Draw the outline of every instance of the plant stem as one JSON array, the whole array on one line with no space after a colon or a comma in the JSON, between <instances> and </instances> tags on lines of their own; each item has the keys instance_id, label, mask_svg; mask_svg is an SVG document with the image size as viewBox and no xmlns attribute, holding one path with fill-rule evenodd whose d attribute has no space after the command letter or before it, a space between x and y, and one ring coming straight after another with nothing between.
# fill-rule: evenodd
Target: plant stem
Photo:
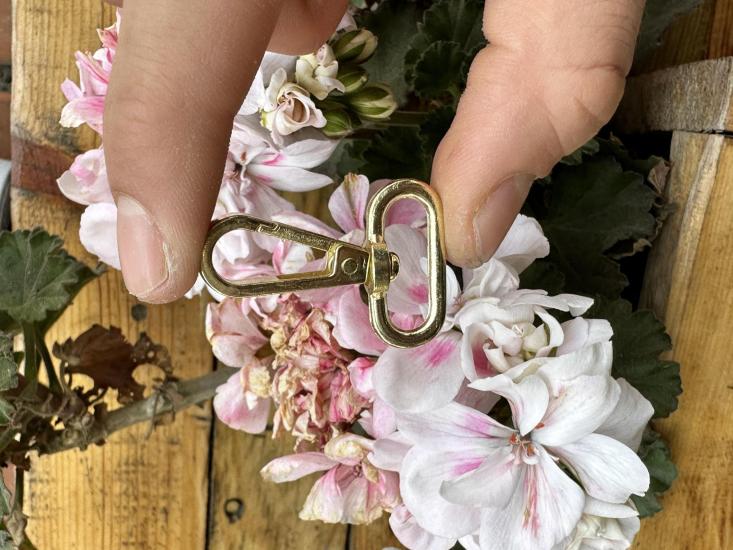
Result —
<instances>
[{"instance_id":1,"label":"plant stem","mask_svg":"<svg viewBox=\"0 0 733 550\"><path fill-rule=\"evenodd\" d=\"M35 327L29 323L23 323L22 326L24 353L25 365L24 374L29 383L30 391L34 393L37 382L39 366L38 360L39 356L37 348Z\"/></svg>"},{"instance_id":2,"label":"plant stem","mask_svg":"<svg viewBox=\"0 0 733 550\"><path fill-rule=\"evenodd\" d=\"M90 445L101 442L115 432L140 423L153 420L162 415L173 412L177 412L210 399L215 393L216 388L227 380L237 370L229 367L219 367L216 371L192 380L171 383L165 391L173 396L171 400L158 392L145 399L113 411L101 418L95 420L91 427L84 432L73 430L56 430L51 437L38 448L39 454L52 454L76 448L83 449Z\"/></svg>"},{"instance_id":3,"label":"plant stem","mask_svg":"<svg viewBox=\"0 0 733 550\"><path fill-rule=\"evenodd\" d=\"M400 111L396 111L386 120L369 124L369 126L380 127L389 127L396 126L403 127L407 126L409 127L420 126L430 114L428 112L418 111Z\"/></svg>"},{"instance_id":4,"label":"plant stem","mask_svg":"<svg viewBox=\"0 0 733 550\"><path fill-rule=\"evenodd\" d=\"M62 388L60 382L56 373L54 365L47 346L43 337L36 328L36 340L39 351L47 372L49 384L49 389L54 393L60 394L62 392Z\"/></svg>"}]
</instances>

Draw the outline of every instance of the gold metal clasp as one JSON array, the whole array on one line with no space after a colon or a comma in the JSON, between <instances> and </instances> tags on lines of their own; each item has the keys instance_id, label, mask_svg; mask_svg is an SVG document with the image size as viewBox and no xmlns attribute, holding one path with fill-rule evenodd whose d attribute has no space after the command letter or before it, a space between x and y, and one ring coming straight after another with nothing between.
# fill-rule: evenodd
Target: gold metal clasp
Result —
<instances>
[{"instance_id":1,"label":"gold metal clasp","mask_svg":"<svg viewBox=\"0 0 733 550\"><path fill-rule=\"evenodd\" d=\"M418 346L427 342L439 332L444 322L446 313L446 277L441 205L439 197L428 185L416 180L403 179L394 181L377 192L369 201L366 211L366 235L365 244L361 247L288 225L259 219L246 215L232 215L213 223L204 245L201 272L204 281L217 292L230 297L251 297L362 283L367 291L370 321L377 335L388 344L401 348ZM389 317L387 306L387 290L399 271L399 257L393 252L389 251L383 237L385 215L391 204L400 199L411 199L419 201L427 211L429 307L424 323L414 330L406 331L394 326ZM254 278L236 282L226 280L217 273L213 265L213 251L218 240L227 233L241 229L264 234L283 240L288 240L325 252L325 267L320 271L279 275L273 278Z\"/></svg>"}]
</instances>

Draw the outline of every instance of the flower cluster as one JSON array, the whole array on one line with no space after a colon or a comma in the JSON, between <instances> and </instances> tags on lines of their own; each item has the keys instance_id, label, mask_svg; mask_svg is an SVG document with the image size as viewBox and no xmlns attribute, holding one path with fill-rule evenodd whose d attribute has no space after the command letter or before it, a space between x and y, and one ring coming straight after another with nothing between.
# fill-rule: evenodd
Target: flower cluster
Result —
<instances>
[{"instance_id":1,"label":"flower cluster","mask_svg":"<svg viewBox=\"0 0 733 550\"><path fill-rule=\"evenodd\" d=\"M415 349L390 348L375 336L358 287L343 287L253 299L217 297L207 308L206 331L217 359L238 371L218 390L213 404L219 419L234 429L256 433L292 434L296 453L275 459L262 469L263 478L280 483L321 472L300 513L301 519L367 524L387 512L395 535L408 549L450 549L459 541L465 548L535 550L629 547L640 524L630 496L647 492L650 476L636 452L654 409L628 381L612 377L612 329L607 321L581 317L593 303L586 297L520 288L520 274L550 249L536 220L519 215L491 261L458 276L447 266L447 319L438 337ZM327 137L345 135L360 121L390 116L395 107L391 91L371 84L361 64L374 52L376 37L348 25L314 54L297 57L267 54L235 123L214 219L241 212L285 223L356 244L363 243L365 209L370 196L387 183L349 173L331 195L328 205L335 227L298 211L276 191L307 191L328 185L332 179L313 170L331 156L338 142ZM420 325L427 311L426 216L420 205L403 199L391 207L384 222L386 243L400 258L400 274L390 286L387 299L393 324L406 329ZM309 247L260 235L235 232L221 239L214 253L214 266L226 279L239 280L255 276L313 271L324 262ZM115 213L100 149L81 155L58 183L68 198L89 206L82 217L81 241L106 262L116 266ZM63 84L69 101L61 121L66 125L88 124L101 133L101 111L116 44L117 25L102 32L103 48L94 54L77 56L82 85Z\"/></svg>"},{"instance_id":2,"label":"flower cluster","mask_svg":"<svg viewBox=\"0 0 733 550\"><path fill-rule=\"evenodd\" d=\"M252 213L264 218L295 209L278 195L276 191L308 191L324 187L332 182L331 177L312 171L330 157L339 142L332 137L342 137L357 128L365 121L388 118L396 108L394 97L386 86L368 84L368 76L359 65L371 56L377 45L375 36L363 29L357 29L350 16L346 16L332 42L336 50L326 43L315 53L298 57L266 52L245 101L234 121L228 156L214 215L214 220L233 213ZM58 179L59 190L71 200L87 207L81 219L80 239L85 248L112 267L120 269L117 247L117 212L109 185L103 147L77 156L70 169ZM104 103L117 46L121 15L119 10L115 24L98 32L103 46L92 54L77 51L76 58L80 76L80 86L67 79L61 86L68 101L62 112L60 124L69 128L87 124L102 136ZM221 240L215 251L214 260L218 271L234 281L252 275L252 269L271 255L272 241L234 234ZM337 120L344 112L349 116L348 133L341 125L336 131L331 120ZM192 295L204 289L200 280L192 290ZM353 79L354 72L359 70L362 77Z\"/></svg>"}]
</instances>

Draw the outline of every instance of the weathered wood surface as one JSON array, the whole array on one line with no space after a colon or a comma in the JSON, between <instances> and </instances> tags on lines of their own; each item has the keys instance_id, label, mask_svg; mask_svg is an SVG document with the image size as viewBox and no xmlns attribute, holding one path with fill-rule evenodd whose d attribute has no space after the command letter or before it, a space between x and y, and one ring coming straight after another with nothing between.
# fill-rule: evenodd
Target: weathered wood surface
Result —
<instances>
[{"instance_id":1,"label":"weathered wood surface","mask_svg":"<svg viewBox=\"0 0 733 550\"><path fill-rule=\"evenodd\" d=\"M653 131L725 132L733 130L733 56L719 59L696 62L635 77L628 81L624 98L614 122L622 132L639 133Z\"/></svg>"},{"instance_id":2,"label":"weathered wood surface","mask_svg":"<svg viewBox=\"0 0 733 550\"><path fill-rule=\"evenodd\" d=\"M733 137L677 132L674 136L672 150L673 173L667 192L678 208L663 231L660 241L652 251L643 294L643 305L651 307L666 324L675 344L672 356L681 363L684 390L678 411L668 419L658 423L659 429L668 440L680 473L679 478L664 500L664 513L644 522L636 547L644 550L658 548L683 549L721 549L733 547L733 471L729 462L733 452L733 428L729 420L733 414L733 371L730 366L730 333L733 328L733 166Z\"/></svg>"},{"instance_id":3,"label":"weathered wood surface","mask_svg":"<svg viewBox=\"0 0 733 550\"><path fill-rule=\"evenodd\" d=\"M675 21L663 35L662 47L656 49L635 69L637 74L647 73L657 70L708 59L714 59L733 55L733 0L703 0L697 8Z\"/></svg>"},{"instance_id":4,"label":"weathered wood surface","mask_svg":"<svg viewBox=\"0 0 733 550\"><path fill-rule=\"evenodd\" d=\"M11 61L11 0L0 0L0 65L9 65Z\"/></svg>"}]
</instances>

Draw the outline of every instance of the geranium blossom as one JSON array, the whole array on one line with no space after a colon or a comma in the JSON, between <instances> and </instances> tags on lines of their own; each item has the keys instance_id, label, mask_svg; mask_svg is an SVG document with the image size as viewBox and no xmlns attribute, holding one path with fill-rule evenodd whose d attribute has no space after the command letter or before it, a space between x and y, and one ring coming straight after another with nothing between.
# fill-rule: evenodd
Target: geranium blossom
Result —
<instances>
[{"instance_id":1,"label":"geranium blossom","mask_svg":"<svg viewBox=\"0 0 733 550\"><path fill-rule=\"evenodd\" d=\"M376 468L367 459L374 441L354 434L344 434L329 441L321 452L304 453L277 458L265 466L261 473L265 479L279 483L295 480L315 472L327 471L313 486L300 513L301 520L319 520L329 523L365 524L379 518L385 510L391 510L399 504L398 476L394 473Z\"/></svg>"},{"instance_id":2,"label":"geranium blossom","mask_svg":"<svg viewBox=\"0 0 733 550\"><path fill-rule=\"evenodd\" d=\"M333 51L329 45L323 44L315 54L311 54L300 57L296 64L296 80L298 84L307 90L319 100L324 100L333 90L337 90L341 92L345 91L344 86L337 78L339 65L335 58Z\"/></svg>"},{"instance_id":3,"label":"geranium blossom","mask_svg":"<svg viewBox=\"0 0 733 550\"><path fill-rule=\"evenodd\" d=\"M98 31L103 46L93 54L78 52L75 55L80 77L79 85L68 79L63 82L61 89L69 103L62 110L60 122L63 127L77 127L83 124L87 124L101 134L105 98L107 91L112 65L116 51L121 14L118 9L116 22L111 27Z\"/></svg>"},{"instance_id":4,"label":"geranium blossom","mask_svg":"<svg viewBox=\"0 0 733 550\"><path fill-rule=\"evenodd\" d=\"M262 109L262 124L270 131L275 143L282 144L284 140L283 137L302 129L310 127L321 128L326 125L326 120L321 110L316 107L307 90L296 84L288 81L288 77L286 71L280 67L273 75L269 85L265 91L265 99Z\"/></svg>"},{"instance_id":5,"label":"geranium blossom","mask_svg":"<svg viewBox=\"0 0 733 550\"><path fill-rule=\"evenodd\" d=\"M628 417L618 406L623 389L610 375L610 343L596 345L562 357L548 359L539 365L528 362L514 380L504 374L472 383L474 387L501 395L510 404L514 428L506 426L475 410L455 403L430 413L398 415L398 428L414 445L405 456L401 466L401 492L405 503L420 525L437 535L458 538L478 533L481 548L524 549L530 550L549 549L570 535L580 520L587 495L605 502L619 504L625 503L631 494L643 494L649 486L649 474L635 452L623 443L602 433L609 424L618 427L618 419ZM624 431L634 434L649 421L650 414L636 418ZM565 473L560 464L572 472L580 484Z\"/></svg>"}]
</instances>

